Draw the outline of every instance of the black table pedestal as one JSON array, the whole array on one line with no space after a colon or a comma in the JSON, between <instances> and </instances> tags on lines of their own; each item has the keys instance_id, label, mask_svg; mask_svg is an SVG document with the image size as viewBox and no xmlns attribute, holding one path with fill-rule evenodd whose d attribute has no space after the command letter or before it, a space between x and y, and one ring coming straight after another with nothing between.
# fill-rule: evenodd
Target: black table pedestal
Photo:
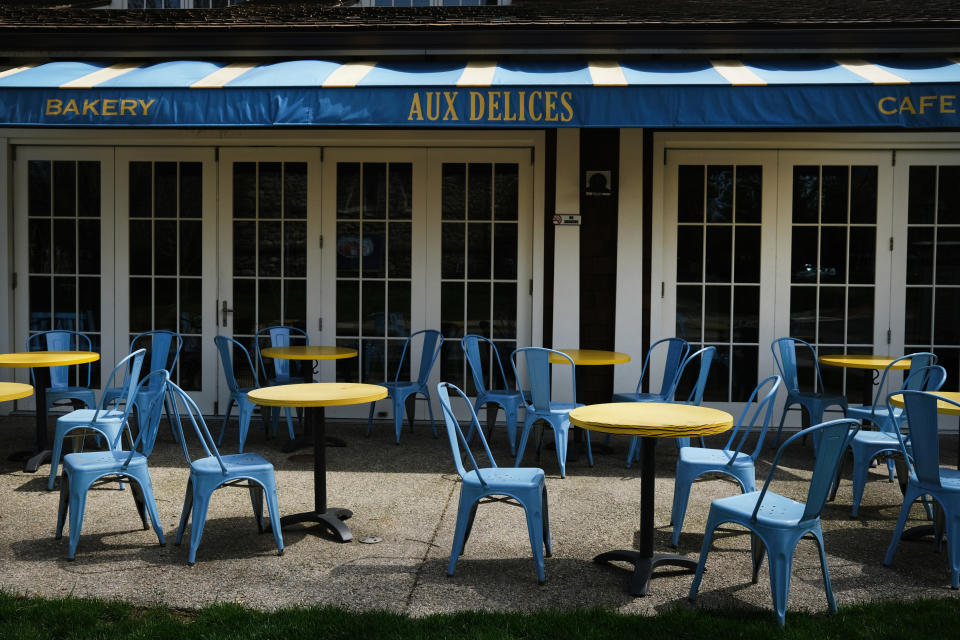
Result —
<instances>
[{"instance_id":1,"label":"black table pedestal","mask_svg":"<svg viewBox=\"0 0 960 640\"><path fill-rule=\"evenodd\" d=\"M594 562L600 564L615 561L626 561L634 564L634 572L631 580L630 593L634 596L646 596L653 571L660 565L672 565L695 571L697 564L697 560L674 554L653 554L653 543L655 486L655 449L657 437L642 437L641 470L641 501L640 550L618 550L602 553L594 558Z\"/></svg>"},{"instance_id":2,"label":"black table pedestal","mask_svg":"<svg viewBox=\"0 0 960 640\"><path fill-rule=\"evenodd\" d=\"M305 412L305 422L308 430L312 431L314 451L314 487L315 509L311 511L281 517L281 528L304 522L320 523L340 542L350 542L353 538L352 533L344 521L353 515L349 509L327 506L326 491L326 477L325 448L326 439L325 430L325 407L306 407Z\"/></svg>"},{"instance_id":3,"label":"black table pedestal","mask_svg":"<svg viewBox=\"0 0 960 640\"><path fill-rule=\"evenodd\" d=\"M25 473L35 473L39 467L51 459L51 451L47 448L47 424L48 416L46 408L46 389L49 384L49 369L45 367L38 367L33 369L35 385L34 393L36 406L35 417L35 446L34 450L19 451L12 453L8 459L12 461L25 461L23 469Z\"/></svg>"}]
</instances>

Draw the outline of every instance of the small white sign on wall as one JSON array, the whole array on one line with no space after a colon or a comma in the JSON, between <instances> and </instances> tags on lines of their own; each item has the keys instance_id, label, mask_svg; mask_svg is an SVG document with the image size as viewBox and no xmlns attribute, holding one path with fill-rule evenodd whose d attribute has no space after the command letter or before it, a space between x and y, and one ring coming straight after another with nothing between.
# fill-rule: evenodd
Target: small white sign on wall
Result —
<instances>
[{"instance_id":1,"label":"small white sign on wall","mask_svg":"<svg viewBox=\"0 0 960 640\"><path fill-rule=\"evenodd\" d=\"M581 214L554 214L553 219L554 225L574 225L579 226L581 223Z\"/></svg>"}]
</instances>

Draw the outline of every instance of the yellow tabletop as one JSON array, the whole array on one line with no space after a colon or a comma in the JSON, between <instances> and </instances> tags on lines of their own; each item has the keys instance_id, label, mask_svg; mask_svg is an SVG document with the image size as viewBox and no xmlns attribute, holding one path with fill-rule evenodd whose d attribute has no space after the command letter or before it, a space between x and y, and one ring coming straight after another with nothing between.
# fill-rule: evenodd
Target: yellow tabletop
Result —
<instances>
[{"instance_id":1,"label":"yellow tabletop","mask_svg":"<svg viewBox=\"0 0 960 640\"><path fill-rule=\"evenodd\" d=\"M64 366L68 365L83 364L100 360L100 354L96 352L84 351L32 351L30 352L21 352L0 354L0 367L10 368Z\"/></svg>"},{"instance_id":2,"label":"yellow tabletop","mask_svg":"<svg viewBox=\"0 0 960 640\"><path fill-rule=\"evenodd\" d=\"M383 386L354 383L305 383L264 387L249 391L247 395L249 400L259 405L285 407L318 407L361 404L383 399L387 396L388 390Z\"/></svg>"},{"instance_id":3,"label":"yellow tabletop","mask_svg":"<svg viewBox=\"0 0 960 640\"><path fill-rule=\"evenodd\" d=\"M18 383L0 382L0 401L7 401L19 399L27 397L33 394L33 387L28 384Z\"/></svg>"},{"instance_id":4,"label":"yellow tabletop","mask_svg":"<svg viewBox=\"0 0 960 640\"><path fill-rule=\"evenodd\" d=\"M575 365L612 365L625 363L631 360L630 354L612 351L585 349L556 349L568 355L573 361ZM556 364L567 364L569 362L551 353L550 362Z\"/></svg>"},{"instance_id":5,"label":"yellow tabletop","mask_svg":"<svg viewBox=\"0 0 960 640\"><path fill-rule=\"evenodd\" d=\"M869 355L846 355L838 354L836 355L821 355L818 359L821 364L850 368L881 370L886 368L896 357L891 356ZM901 370L905 370L910 368L910 359L899 361L894 365L892 369Z\"/></svg>"},{"instance_id":6,"label":"yellow tabletop","mask_svg":"<svg viewBox=\"0 0 960 640\"><path fill-rule=\"evenodd\" d=\"M713 435L725 432L733 426L733 417L727 412L707 407L670 403L648 403L629 402L590 405L574 409L569 415L572 424L589 430L616 434L646 437L685 437Z\"/></svg>"},{"instance_id":7,"label":"yellow tabletop","mask_svg":"<svg viewBox=\"0 0 960 640\"><path fill-rule=\"evenodd\" d=\"M960 407L941 401L937 401L937 412L946 415L955 415L960 416ZM960 403L960 392L950 391L937 391L929 393ZM899 394L891 397L891 404L898 407L904 407L904 403L903 396Z\"/></svg>"},{"instance_id":8,"label":"yellow tabletop","mask_svg":"<svg viewBox=\"0 0 960 640\"><path fill-rule=\"evenodd\" d=\"M294 360L323 360L353 358L358 355L357 349L333 346L293 345L280 347L268 347L261 350L263 356L271 358Z\"/></svg>"}]
</instances>

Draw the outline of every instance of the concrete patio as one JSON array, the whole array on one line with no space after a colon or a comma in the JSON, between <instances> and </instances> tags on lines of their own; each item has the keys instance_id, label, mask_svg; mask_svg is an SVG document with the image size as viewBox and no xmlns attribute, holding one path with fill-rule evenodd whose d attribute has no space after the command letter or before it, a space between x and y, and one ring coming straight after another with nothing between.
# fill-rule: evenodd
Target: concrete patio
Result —
<instances>
[{"instance_id":1,"label":"concrete patio","mask_svg":"<svg viewBox=\"0 0 960 640\"><path fill-rule=\"evenodd\" d=\"M33 416L0 417L0 496L0 583L7 592L56 597L71 595L191 608L219 602L235 602L261 609L328 604L353 610L384 609L418 616L469 609L530 611L550 608L601 607L625 613L650 614L686 602L692 574L661 569L652 581L648 598L630 597L628 570L593 564L592 558L603 551L637 546L639 469L623 467L627 442L614 440L612 453L596 456L596 467L588 468L585 456L568 463L568 478L560 479L553 451L544 450L540 464L546 470L554 556L546 560L546 584L538 587L522 509L498 503L481 506L466 550L452 578L445 576L458 498L458 481L446 439L432 439L428 424L404 433L400 447L392 443L392 429L381 423L368 440L361 424L330 424L327 433L345 439L348 447L328 449L328 503L353 510L349 525L357 539L341 545L316 528L302 526L284 531L285 555L277 556L272 535L258 535L246 491L228 488L215 494L194 568L186 564L187 546L173 546L187 479L186 463L164 420L149 466L168 546L160 547L152 530L142 531L130 492L112 485L90 491L76 561L66 562L67 539L54 540L58 493L45 490L49 465L30 475L5 457L33 441ZM851 484L845 477L835 503L828 503L822 517L829 567L839 607L859 602L924 597L953 598L945 550L936 554L930 541L901 543L893 567L881 566L900 505L899 488L885 480L886 466L871 471L859 519L850 518ZM772 611L766 563L757 586L750 583L749 535L729 527L718 534L700 591L699 607L733 606ZM276 466L281 514L305 511L313 504L312 462L279 451L284 438L266 441L256 415L246 449L261 453ZM796 553L788 612L827 610L815 544L804 540ZM698 553L710 500L738 491L730 481L708 480L694 485L679 551L692 556ZM655 550L669 552L670 512L676 454L672 440L658 446ZM803 501L812 455L810 445L793 448L776 480L775 490ZM492 447L501 464L511 464L504 429L496 430ZM943 437L944 464L955 464L956 437ZM758 466L758 478L764 478L774 451L766 449ZM235 425L222 448L227 453L236 447ZM915 505L909 525L920 524L924 511ZM366 545L355 540L371 536L383 541Z\"/></svg>"}]
</instances>

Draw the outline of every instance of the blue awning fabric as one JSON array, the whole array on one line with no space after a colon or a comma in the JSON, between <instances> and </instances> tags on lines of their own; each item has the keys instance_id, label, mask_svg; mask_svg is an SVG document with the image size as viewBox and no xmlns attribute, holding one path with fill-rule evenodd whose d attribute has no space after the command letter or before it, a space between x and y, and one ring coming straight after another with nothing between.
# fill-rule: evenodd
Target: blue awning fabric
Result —
<instances>
[{"instance_id":1,"label":"blue awning fabric","mask_svg":"<svg viewBox=\"0 0 960 640\"><path fill-rule=\"evenodd\" d=\"M524 61L339 62L324 60L297 60L277 62L144 61L112 62L59 61L0 69L0 126L161 127L385 126L396 127L537 127L822 128L855 127L936 128L960 126L960 61L952 59L829 60L790 59L742 60Z\"/></svg>"}]
</instances>

